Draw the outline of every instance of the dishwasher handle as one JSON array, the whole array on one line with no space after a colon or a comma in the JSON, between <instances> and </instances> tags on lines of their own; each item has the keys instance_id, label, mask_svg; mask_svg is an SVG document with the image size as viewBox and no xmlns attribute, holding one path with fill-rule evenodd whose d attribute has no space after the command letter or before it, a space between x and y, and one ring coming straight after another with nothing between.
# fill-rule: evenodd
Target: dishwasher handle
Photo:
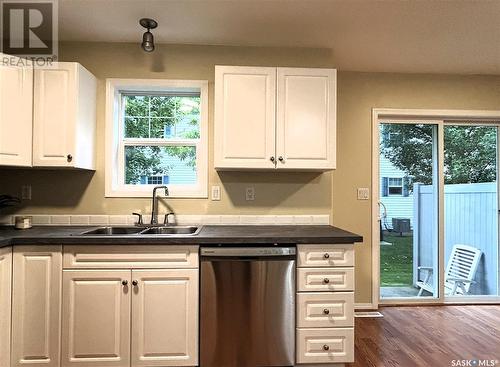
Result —
<instances>
[{"instance_id":1,"label":"dishwasher handle","mask_svg":"<svg viewBox=\"0 0 500 367\"><path fill-rule=\"evenodd\" d=\"M296 247L202 247L199 254L203 257L234 257L243 258L247 257L251 258L258 257L272 257L295 256L296 252Z\"/></svg>"}]
</instances>

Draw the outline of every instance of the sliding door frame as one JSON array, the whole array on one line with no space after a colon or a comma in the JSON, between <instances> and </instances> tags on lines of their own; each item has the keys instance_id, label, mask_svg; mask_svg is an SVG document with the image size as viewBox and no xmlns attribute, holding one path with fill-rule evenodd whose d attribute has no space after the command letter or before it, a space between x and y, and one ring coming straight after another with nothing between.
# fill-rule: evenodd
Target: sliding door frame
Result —
<instances>
[{"instance_id":1,"label":"sliding door frame","mask_svg":"<svg viewBox=\"0 0 500 367\"><path fill-rule=\"evenodd\" d=\"M372 229L372 308L377 309L380 304L388 305L405 304L455 304L500 303L500 296L485 296L444 297L444 275L445 271L444 254L444 162L444 126L449 125L455 125L467 123L471 125L476 121L478 125L489 126L494 126L500 129L500 111L474 110L438 110L416 109L397 109L373 108L372 113L372 209L371 217ZM381 123L389 123L428 124L437 125L438 141L438 166L437 170L438 196L438 275L439 283L438 297L411 297L407 299L380 299L380 234L379 219L380 211L379 207L380 195L379 163L380 145L379 128ZM500 163L500 150L497 146L497 178L498 176L498 167ZM497 179L497 185L500 185L500 179Z\"/></svg>"}]
</instances>

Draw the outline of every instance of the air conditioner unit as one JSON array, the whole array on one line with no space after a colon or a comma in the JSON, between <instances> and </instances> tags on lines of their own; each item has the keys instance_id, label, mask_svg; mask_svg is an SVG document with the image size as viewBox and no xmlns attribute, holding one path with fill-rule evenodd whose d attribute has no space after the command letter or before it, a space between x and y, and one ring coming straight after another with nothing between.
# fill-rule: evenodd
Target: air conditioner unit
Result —
<instances>
[{"instance_id":1,"label":"air conditioner unit","mask_svg":"<svg viewBox=\"0 0 500 367\"><path fill-rule=\"evenodd\" d=\"M398 232L401 236L403 233L407 233L411 231L410 224L410 219L408 218L392 218L392 227L394 232Z\"/></svg>"}]
</instances>

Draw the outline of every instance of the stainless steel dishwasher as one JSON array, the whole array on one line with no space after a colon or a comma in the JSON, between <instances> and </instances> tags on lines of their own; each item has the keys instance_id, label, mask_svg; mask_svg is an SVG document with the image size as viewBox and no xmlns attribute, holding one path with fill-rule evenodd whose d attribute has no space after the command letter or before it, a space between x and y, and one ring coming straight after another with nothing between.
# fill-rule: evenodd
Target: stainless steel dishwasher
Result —
<instances>
[{"instance_id":1,"label":"stainless steel dishwasher","mask_svg":"<svg viewBox=\"0 0 500 367\"><path fill-rule=\"evenodd\" d=\"M295 257L296 249L292 247L202 247L201 253L200 367L248 367L293 366L295 345Z\"/></svg>"}]
</instances>

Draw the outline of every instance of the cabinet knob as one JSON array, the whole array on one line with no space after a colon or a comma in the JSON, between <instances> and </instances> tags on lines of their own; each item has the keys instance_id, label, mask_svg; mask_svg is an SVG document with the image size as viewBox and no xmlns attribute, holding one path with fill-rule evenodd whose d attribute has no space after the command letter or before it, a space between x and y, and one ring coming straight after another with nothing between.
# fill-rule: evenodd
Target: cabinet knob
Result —
<instances>
[{"instance_id":1,"label":"cabinet knob","mask_svg":"<svg viewBox=\"0 0 500 367\"><path fill-rule=\"evenodd\" d=\"M133 280L132 283L133 286L137 286L138 285L138 281L137 280Z\"/></svg>"},{"instance_id":2,"label":"cabinet knob","mask_svg":"<svg viewBox=\"0 0 500 367\"><path fill-rule=\"evenodd\" d=\"M324 346L323 344L323 350L327 351L331 348L329 346L325 344Z\"/></svg>"},{"instance_id":3,"label":"cabinet knob","mask_svg":"<svg viewBox=\"0 0 500 367\"><path fill-rule=\"evenodd\" d=\"M67 161L70 162L71 162L73 158L71 154L68 154L67 157Z\"/></svg>"},{"instance_id":4,"label":"cabinet knob","mask_svg":"<svg viewBox=\"0 0 500 367\"><path fill-rule=\"evenodd\" d=\"M128 281L126 280L122 280L122 282L121 282L123 286L127 286L128 285Z\"/></svg>"},{"instance_id":5,"label":"cabinet knob","mask_svg":"<svg viewBox=\"0 0 500 367\"><path fill-rule=\"evenodd\" d=\"M324 278L323 282L326 284L328 284L330 282L329 278Z\"/></svg>"},{"instance_id":6,"label":"cabinet knob","mask_svg":"<svg viewBox=\"0 0 500 367\"><path fill-rule=\"evenodd\" d=\"M327 309L324 309L323 312L326 316L327 315L331 312Z\"/></svg>"},{"instance_id":7,"label":"cabinet knob","mask_svg":"<svg viewBox=\"0 0 500 367\"><path fill-rule=\"evenodd\" d=\"M327 253L326 253L322 256L326 259L327 259L331 256Z\"/></svg>"},{"instance_id":8,"label":"cabinet knob","mask_svg":"<svg viewBox=\"0 0 500 367\"><path fill-rule=\"evenodd\" d=\"M275 157L273 156L271 156L270 159L271 162L275 162Z\"/></svg>"},{"instance_id":9,"label":"cabinet knob","mask_svg":"<svg viewBox=\"0 0 500 367\"><path fill-rule=\"evenodd\" d=\"M279 156L278 160L281 162L284 162L284 157L283 156Z\"/></svg>"}]
</instances>

